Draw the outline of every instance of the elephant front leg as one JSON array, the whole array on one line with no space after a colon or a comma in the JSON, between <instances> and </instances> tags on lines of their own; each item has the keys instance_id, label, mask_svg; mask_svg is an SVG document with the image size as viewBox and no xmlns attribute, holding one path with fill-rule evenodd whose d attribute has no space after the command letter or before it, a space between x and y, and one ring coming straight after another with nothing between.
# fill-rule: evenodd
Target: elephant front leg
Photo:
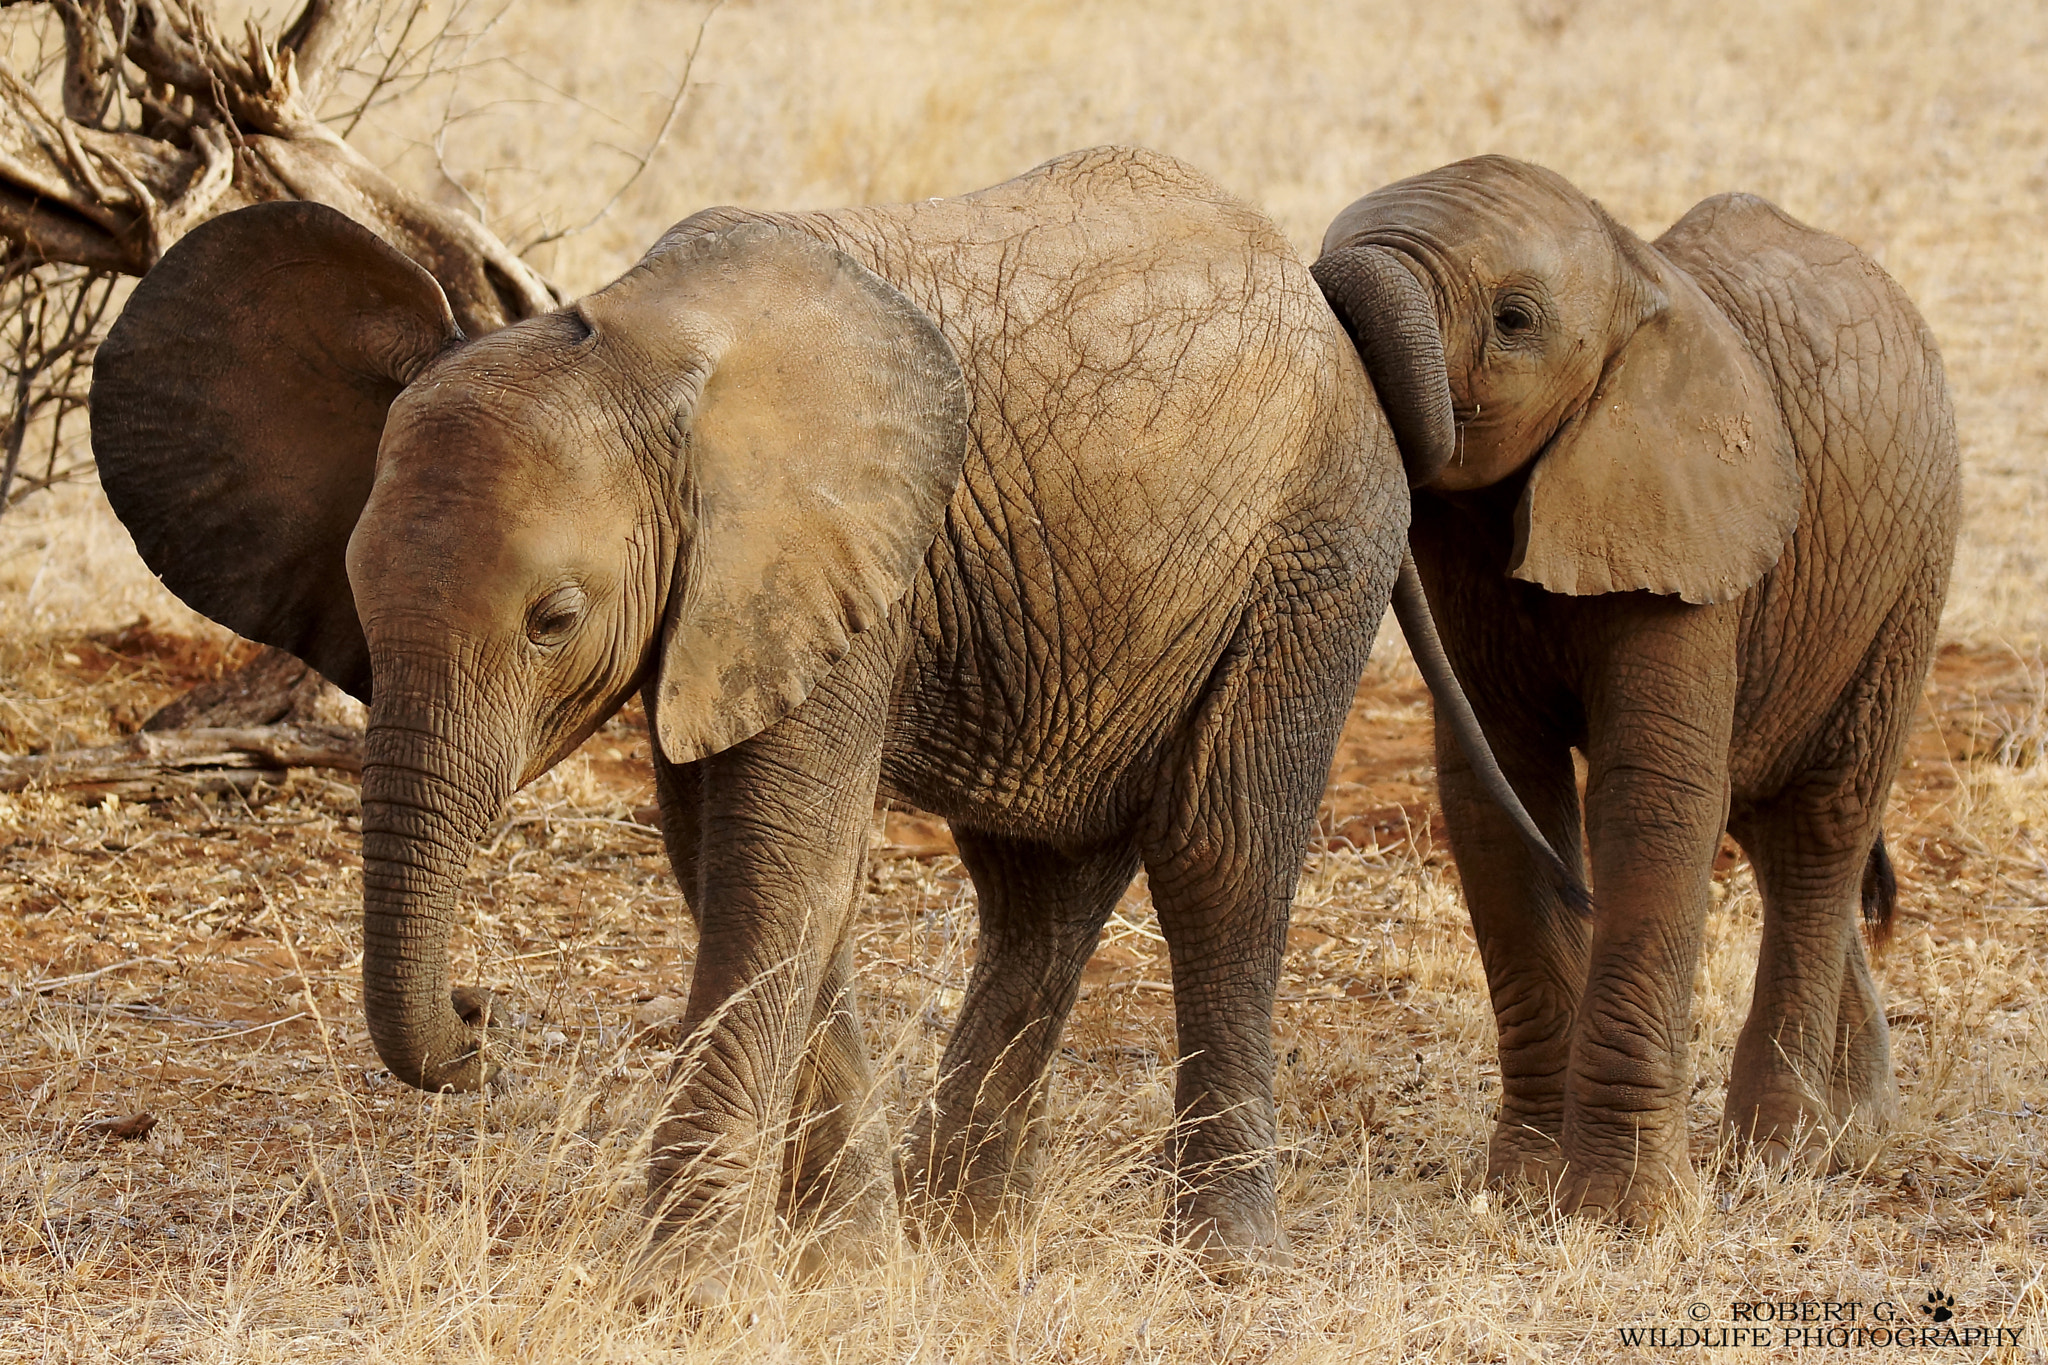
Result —
<instances>
[{"instance_id":1,"label":"elephant front leg","mask_svg":"<svg viewBox=\"0 0 2048 1365\"><path fill-rule=\"evenodd\" d=\"M1574 1024L1561 1144L1564 1172L1557 1194L1562 1207L1644 1222L1692 1182L1687 1123L1691 1005L1700 938L1711 897L1711 867L1728 810L1727 762L1735 686L1733 609L1662 607L1649 625L1633 634L1627 658L1611 662L1590 695L1586 809L1596 911L1585 985Z\"/></svg>"},{"instance_id":2,"label":"elephant front leg","mask_svg":"<svg viewBox=\"0 0 2048 1365\"><path fill-rule=\"evenodd\" d=\"M804 1242L799 1270L808 1275L830 1260L850 1254L864 1260L893 1215L891 1163L886 1119L876 1108L871 1070L857 1008L850 913L821 983L796 1082L785 1141L778 1210Z\"/></svg>"},{"instance_id":3,"label":"elephant front leg","mask_svg":"<svg viewBox=\"0 0 2048 1365\"><path fill-rule=\"evenodd\" d=\"M1487 976L1497 1027L1502 1096L1488 1151L1488 1179L1554 1188L1562 1174L1562 1136L1574 1017L1584 981L1590 927L1585 917L1566 904L1536 864L1511 821L1480 785L1455 737L1440 723L1436 735L1439 790L1454 856ZM1489 742L1503 770L1551 844L1577 872L1581 861L1578 795L1568 745L1561 739L1520 733L1498 722L1486 728L1509 743Z\"/></svg>"},{"instance_id":4,"label":"elephant front leg","mask_svg":"<svg viewBox=\"0 0 2048 1365\"><path fill-rule=\"evenodd\" d=\"M699 1301L724 1298L741 1247L779 1215L796 1218L800 1230L862 1235L890 1203L885 1136L870 1114L867 1062L852 1004L851 913L859 892L880 762L884 687L865 697L836 673L793 715L745 744L683 768L659 764L665 835L699 935L699 951L682 1026L686 1042L671 1077L671 1103L655 1134L648 1182L653 1248L641 1275L680 1268Z\"/></svg>"},{"instance_id":5,"label":"elephant front leg","mask_svg":"<svg viewBox=\"0 0 2048 1365\"><path fill-rule=\"evenodd\" d=\"M955 836L979 898L980 941L960 1014L947 1045L935 1094L920 1111L903 1155L903 1185L909 1203L922 1217L950 1222L969 1234L997 1217L1012 1200L1029 1195L1043 1125L1046 1084L1061 1030L1078 992L1081 974L1102 927L1138 868L1137 850L1125 843L1074 854L1040 843L955 828Z\"/></svg>"}]
</instances>

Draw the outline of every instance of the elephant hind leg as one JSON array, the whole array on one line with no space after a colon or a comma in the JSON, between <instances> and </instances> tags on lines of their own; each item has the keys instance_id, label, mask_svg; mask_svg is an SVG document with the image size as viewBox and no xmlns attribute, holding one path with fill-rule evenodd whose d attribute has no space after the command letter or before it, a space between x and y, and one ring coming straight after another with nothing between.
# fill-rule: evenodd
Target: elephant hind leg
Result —
<instances>
[{"instance_id":1,"label":"elephant hind leg","mask_svg":"<svg viewBox=\"0 0 2048 1365\"><path fill-rule=\"evenodd\" d=\"M1882 1132L1897 1115L1898 1101L1889 1046L1888 1026L1862 941L1851 936L1838 1005L1832 1079L1829 1095L1831 1113L1839 1133ZM1862 1154L1839 1147L1834 1156L1838 1162L1858 1160Z\"/></svg>"},{"instance_id":2,"label":"elephant hind leg","mask_svg":"<svg viewBox=\"0 0 2048 1365\"><path fill-rule=\"evenodd\" d=\"M1280 597L1250 604L1185 736L1173 775L1146 821L1143 851L1155 908L1171 955L1177 1039L1176 1124L1168 1144L1178 1184L1167 1231L1220 1271L1231 1273L1246 1264L1288 1264L1291 1259L1277 1213L1272 1012L1293 898L1319 802L1380 607L1367 617L1359 611L1368 602L1384 603L1393 572L1390 563L1376 593L1302 602Z\"/></svg>"},{"instance_id":3,"label":"elephant hind leg","mask_svg":"<svg viewBox=\"0 0 2048 1365\"><path fill-rule=\"evenodd\" d=\"M1870 953L1881 954L1891 938L1897 895L1897 880L1880 830L1866 862L1860 893L1865 939L1851 938L1838 1005L1830 1109L1838 1125L1881 1131L1896 1116L1897 1102L1885 1015L1870 968Z\"/></svg>"},{"instance_id":4,"label":"elephant hind leg","mask_svg":"<svg viewBox=\"0 0 2048 1365\"><path fill-rule=\"evenodd\" d=\"M1050 1067L1064 1023L1078 993L1081 973L1103 926L1138 869L1138 851L1125 841L1082 852L955 827L954 835L979 899L980 940L966 995L943 1058L937 1090L921 1108L902 1157L901 1180L906 1205L925 1221L949 1222L971 1235L1031 1190L1042 1130Z\"/></svg>"},{"instance_id":5,"label":"elephant hind leg","mask_svg":"<svg viewBox=\"0 0 2048 1365\"><path fill-rule=\"evenodd\" d=\"M1887 1029L1863 942L1863 925L1881 943L1895 891L1878 827L1915 692L1887 668L1865 677L1832 721L1835 761L1814 763L1795 784L1768 802L1748 805L1730 824L1753 866L1763 903L1764 923L1751 1010L1737 1041L1724 1118L1725 1134L1774 1163L1796 1159L1814 1165L1840 1164L1854 1156L1840 1141L1853 1126L1881 1127L1897 1108ZM1920 673L1907 653L1909 681L1916 684Z\"/></svg>"},{"instance_id":6,"label":"elephant hind leg","mask_svg":"<svg viewBox=\"0 0 2048 1365\"><path fill-rule=\"evenodd\" d=\"M1904 751L1910 720L1929 667L1937 616L1924 589L1902 593L1866 650L1861 666L1812 742L1797 776L1769 800L1747 802L1729 827L1750 857L1764 904L1764 928L1752 1007L1737 1044L1724 1121L1727 1135L1773 1159L1838 1165L1856 1156L1840 1140L1857 1128L1880 1128L1898 1107L1886 1026L1858 921L1880 948L1889 932L1897 885L1881 835L1882 810Z\"/></svg>"},{"instance_id":7,"label":"elephant hind leg","mask_svg":"<svg viewBox=\"0 0 2048 1365\"><path fill-rule=\"evenodd\" d=\"M1870 833L1851 802L1847 809L1808 789L1737 822L1734 832L1750 858L1763 901L1764 925L1751 1010L1737 1041L1724 1120L1727 1136L1773 1165L1795 1160L1824 1164L1837 1132L1836 1091L1849 1054L1867 1061L1874 1029L1876 1050L1888 1061L1882 1012L1877 1009L1857 926Z\"/></svg>"}]
</instances>

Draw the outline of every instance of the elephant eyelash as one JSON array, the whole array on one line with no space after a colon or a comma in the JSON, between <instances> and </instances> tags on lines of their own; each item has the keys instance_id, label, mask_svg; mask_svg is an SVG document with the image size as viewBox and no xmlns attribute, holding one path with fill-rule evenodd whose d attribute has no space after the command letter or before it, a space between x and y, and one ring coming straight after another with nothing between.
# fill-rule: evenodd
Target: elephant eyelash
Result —
<instances>
[{"instance_id":1,"label":"elephant eyelash","mask_svg":"<svg viewBox=\"0 0 2048 1365\"><path fill-rule=\"evenodd\" d=\"M581 622L588 598L580 586L569 584L555 589L536 601L528 612L526 634L531 643L545 647L562 643Z\"/></svg>"},{"instance_id":2,"label":"elephant eyelash","mask_svg":"<svg viewBox=\"0 0 2048 1365\"><path fill-rule=\"evenodd\" d=\"M1536 328L1541 320L1541 311L1533 302L1515 295L1507 295L1495 301L1492 314L1492 319L1496 332L1504 335L1515 336Z\"/></svg>"},{"instance_id":3,"label":"elephant eyelash","mask_svg":"<svg viewBox=\"0 0 2048 1365\"><path fill-rule=\"evenodd\" d=\"M1511 345L1525 344L1543 334L1550 315L1540 292L1525 281L1506 281L1497 285L1488 310L1488 341Z\"/></svg>"}]
</instances>

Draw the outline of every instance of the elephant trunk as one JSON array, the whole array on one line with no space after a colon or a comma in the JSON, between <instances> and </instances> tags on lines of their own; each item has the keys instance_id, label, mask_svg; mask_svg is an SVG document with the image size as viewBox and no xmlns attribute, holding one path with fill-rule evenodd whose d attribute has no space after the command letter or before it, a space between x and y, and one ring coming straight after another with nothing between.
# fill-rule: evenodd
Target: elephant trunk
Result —
<instances>
[{"instance_id":1,"label":"elephant trunk","mask_svg":"<svg viewBox=\"0 0 2048 1365\"><path fill-rule=\"evenodd\" d=\"M386 703L381 680L366 741L363 789L364 943L363 981L368 1030L379 1055L395 1076L426 1091L480 1089L495 1070L482 1051L480 1010L458 1011L450 989L447 949L459 881L475 846L513 786L513 766L458 739L477 727L461 724L444 708Z\"/></svg>"},{"instance_id":2,"label":"elephant trunk","mask_svg":"<svg viewBox=\"0 0 2048 1365\"><path fill-rule=\"evenodd\" d=\"M1325 255L1312 266L1312 274L1356 346L1397 441L1412 489L1433 483L1455 456L1457 439L1452 396L1436 309L1428 290L1392 249L1377 245L1352 245Z\"/></svg>"}]
</instances>

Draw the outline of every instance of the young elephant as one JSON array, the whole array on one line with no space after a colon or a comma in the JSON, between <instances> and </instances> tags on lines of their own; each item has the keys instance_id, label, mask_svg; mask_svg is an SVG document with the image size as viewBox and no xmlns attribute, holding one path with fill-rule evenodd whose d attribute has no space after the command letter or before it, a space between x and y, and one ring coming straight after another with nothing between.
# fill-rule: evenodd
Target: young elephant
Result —
<instances>
[{"instance_id":1,"label":"young elephant","mask_svg":"<svg viewBox=\"0 0 2048 1365\"><path fill-rule=\"evenodd\" d=\"M1774 1160L1821 1155L1851 1119L1882 1120L1895 1102L1885 1025L1857 929L1858 904L1882 934L1894 891L1878 827L1942 609L1958 521L1958 459L1948 395L1933 338L1901 290L1862 252L1748 195L1712 197L1647 246L1553 172L1501 157L1481 157L1400 182L1357 201L1332 224L1313 272L1358 344L1418 484L1411 543L1448 652L1506 772L1556 849L1579 849L1581 813L1571 750L1582 751L1595 917L1566 914L1439 730L1440 791L1496 1010L1503 1089L1489 1172L1550 1183L1561 1205L1637 1218L1689 1178L1686 1117L1690 999L1713 859L1725 824L1751 858L1766 916L1753 1005L1737 1046L1724 1128Z\"/></svg>"},{"instance_id":2,"label":"young elephant","mask_svg":"<svg viewBox=\"0 0 2048 1365\"><path fill-rule=\"evenodd\" d=\"M1274 1203L1270 1012L1291 897L1338 732L1402 555L1407 493L1398 454L1348 342L1276 228L1184 165L1138 150L1075 153L978 195L898 206L789 215L710 209L678 225L617 282L562 311L468 339L428 274L341 216L306 203L254 207L197 228L143 281L99 357L92 430L106 490L153 570L200 611L305 658L371 706L364 777L365 999L371 1036L393 1073L422 1088L475 1089L492 1074L475 1016L452 1009L446 945L464 861L508 795L560 759L640 688L655 731L663 834L702 940L684 1022L706 1039L658 1133L650 1208L684 1254L719 1264L754 1170L783 1168L783 1210L858 1225L892 1198L855 1007L850 924L878 790L947 816L980 896L980 952L938 1090L911 1143L911 1191L976 1216L1029 1180L1027 1138L1081 966L1124 887L1143 865L1172 957L1179 1045L1176 1230L1219 1257L1284 1256Z\"/></svg>"}]
</instances>

